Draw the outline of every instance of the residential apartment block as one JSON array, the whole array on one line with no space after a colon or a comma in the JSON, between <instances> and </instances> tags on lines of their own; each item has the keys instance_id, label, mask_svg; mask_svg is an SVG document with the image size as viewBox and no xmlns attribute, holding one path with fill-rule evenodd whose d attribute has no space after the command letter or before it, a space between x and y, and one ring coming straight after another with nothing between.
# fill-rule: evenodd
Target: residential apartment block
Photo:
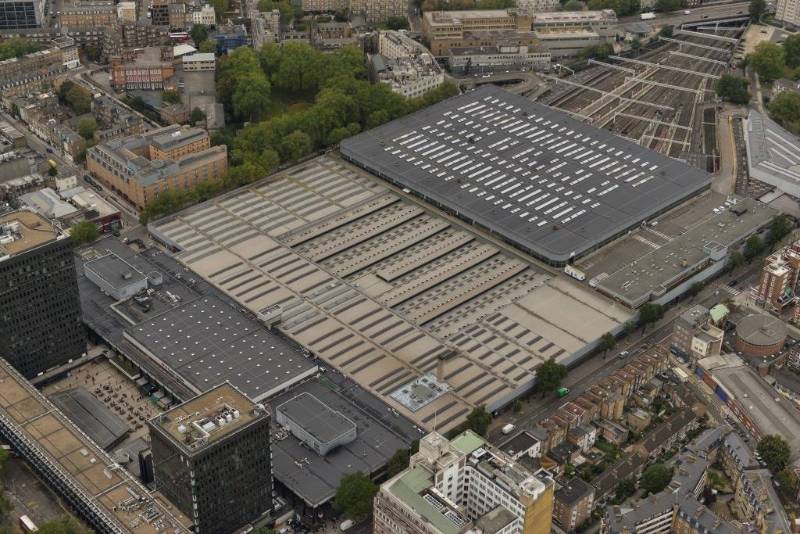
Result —
<instances>
[{"instance_id":1,"label":"residential apartment block","mask_svg":"<svg viewBox=\"0 0 800 534\"><path fill-rule=\"evenodd\" d=\"M304 12L332 12L344 10L349 7L349 0L302 0L302 8Z\"/></svg>"},{"instance_id":2,"label":"residential apartment block","mask_svg":"<svg viewBox=\"0 0 800 534\"><path fill-rule=\"evenodd\" d=\"M112 140L92 147L87 151L87 168L100 182L120 193L141 210L162 191L173 189L189 189L202 181L220 179L227 169L227 155L225 146L210 146L208 132L198 128L183 128L173 125L130 137Z\"/></svg>"},{"instance_id":3,"label":"residential apartment block","mask_svg":"<svg viewBox=\"0 0 800 534\"><path fill-rule=\"evenodd\" d=\"M796 289L800 272L800 242L796 242L791 245L783 248L771 254L765 259L760 278L756 291L756 298L768 309L779 310L796 300Z\"/></svg>"},{"instance_id":4,"label":"residential apartment block","mask_svg":"<svg viewBox=\"0 0 800 534\"><path fill-rule=\"evenodd\" d=\"M0 287L4 288L0 295L0 355L26 377L31 378L51 368L82 356L86 350L86 333L82 323L77 281L71 242L57 227L36 212L21 210L0 215Z\"/></svg>"},{"instance_id":5,"label":"residential apartment block","mask_svg":"<svg viewBox=\"0 0 800 534\"><path fill-rule=\"evenodd\" d=\"M800 0L778 0L776 5L775 20L782 22L792 27L800 27Z\"/></svg>"},{"instance_id":6,"label":"residential apartment block","mask_svg":"<svg viewBox=\"0 0 800 534\"><path fill-rule=\"evenodd\" d=\"M272 509L272 473L270 439L270 414L262 405L255 404L228 382L226 382L150 420L148 425L152 446L153 468L156 487L182 512L193 519L195 532L199 534L229 534L261 518Z\"/></svg>"},{"instance_id":7,"label":"residential apartment block","mask_svg":"<svg viewBox=\"0 0 800 534\"><path fill-rule=\"evenodd\" d=\"M82 28L102 28L106 26L112 25L117 22L117 8L112 0L78 0L71 3L66 2L56 14L57 23L60 28L68 30L76 30Z\"/></svg>"},{"instance_id":8,"label":"residential apartment block","mask_svg":"<svg viewBox=\"0 0 800 534\"><path fill-rule=\"evenodd\" d=\"M34 86L37 90L43 82L49 80L69 69L74 68L80 65L77 48L74 40L68 37L60 37L51 41L50 46L46 49L16 58L11 58L0 62L0 89L7 90L16 94L25 94Z\"/></svg>"},{"instance_id":9,"label":"residential apartment block","mask_svg":"<svg viewBox=\"0 0 800 534\"><path fill-rule=\"evenodd\" d=\"M418 453L411 457L409 468L383 484L374 501L374 533L379 534L460 534L468 532L474 527L483 531L501 534L548 534L551 528L554 485L552 477L545 471L532 473L476 434L468 430L450 441L434 431L420 440Z\"/></svg>"},{"instance_id":10,"label":"residential apartment block","mask_svg":"<svg viewBox=\"0 0 800 534\"><path fill-rule=\"evenodd\" d=\"M351 15L358 15L363 16L367 23L377 23L384 22L391 17L404 17L408 14L409 4L408 0L349 0L349 11Z\"/></svg>"},{"instance_id":11,"label":"residential apartment block","mask_svg":"<svg viewBox=\"0 0 800 534\"><path fill-rule=\"evenodd\" d=\"M553 519L564 531L571 532L589 519L593 508L595 491L591 485L579 478L575 477L559 488L555 493Z\"/></svg>"},{"instance_id":12,"label":"residential apartment block","mask_svg":"<svg viewBox=\"0 0 800 534\"><path fill-rule=\"evenodd\" d=\"M377 82L388 84L393 91L407 97L418 97L444 83L444 72L430 52L420 44L399 32L393 31L380 31L378 41L378 48L379 54L371 57L372 68Z\"/></svg>"},{"instance_id":13,"label":"residential apartment block","mask_svg":"<svg viewBox=\"0 0 800 534\"><path fill-rule=\"evenodd\" d=\"M111 58L111 83L113 88L118 91L129 90L166 90L176 88L174 79L175 69L173 62L173 47L151 47L125 50L122 54Z\"/></svg>"}]
</instances>

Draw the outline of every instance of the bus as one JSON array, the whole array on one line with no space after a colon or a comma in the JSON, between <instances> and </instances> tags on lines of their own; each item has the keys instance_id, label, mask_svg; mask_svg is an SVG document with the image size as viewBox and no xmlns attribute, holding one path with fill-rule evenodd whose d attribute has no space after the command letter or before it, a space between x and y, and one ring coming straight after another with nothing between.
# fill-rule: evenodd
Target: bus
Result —
<instances>
[{"instance_id":1,"label":"bus","mask_svg":"<svg viewBox=\"0 0 800 534\"><path fill-rule=\"evenodd\" d=\"M38 528L34 522L26 515L22 515L19 519L19 523L20 527L24 532L29 533L37 532Z\"/></svg>"}]
</instances>

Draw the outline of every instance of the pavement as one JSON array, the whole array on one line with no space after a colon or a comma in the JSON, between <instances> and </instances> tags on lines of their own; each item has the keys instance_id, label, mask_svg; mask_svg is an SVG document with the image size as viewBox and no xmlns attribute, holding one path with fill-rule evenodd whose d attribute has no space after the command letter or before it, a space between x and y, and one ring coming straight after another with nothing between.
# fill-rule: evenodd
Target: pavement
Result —
<instances>
[{"instance_id":1,"label":"pavement","mask_svg":"<svg viewBox=\"0 0 800 534\"><path fill-rule=\"evenodd\" d=\"M57 496L41 481L24 460L12 456L5 465L2 476L2 485L6 495L13 507L9 515L9 525L13 524L23 515L27 515L35 524L40 525L46 522L69 514L68 510ZM13 526L10 532L14 532Z\"/></svg>"},{"instance_id":2,"label":"pavement","mask_svg":"<svg viewBox=\"0 0 800 534\"><path fill-rule=\"evenodd\" d=\"M713 176L712 183L712 190L725 195L734 193L736 173L736 154L737 149L733 131L733 120L735 116L740 116L743 112L738 109L727 108L718 114L717 134L720 153L720 170Z\"/></svg>"}]
</instances>

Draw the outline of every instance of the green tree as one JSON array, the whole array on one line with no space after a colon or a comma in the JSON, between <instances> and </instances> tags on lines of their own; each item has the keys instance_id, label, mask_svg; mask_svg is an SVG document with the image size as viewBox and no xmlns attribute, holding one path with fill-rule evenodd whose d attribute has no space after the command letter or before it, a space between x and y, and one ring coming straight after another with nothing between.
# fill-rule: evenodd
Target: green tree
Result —
<instances>
[{"instance_id":1,"label":"green tree","mask_svg":"<svg viewBox=\"0 0 800 534\"><path fill-rule=\"evenodd\" d=\"M48 176L53 177L59 176L58 175L58 168L55 166L49 163L48 168Z\"/></svg>"},{"instance_id":2,"label":"green tree","mask_svg":"<svg viewBox=\"0 0 800 534\"><path fill-rule=\"evenodd\" d=\"M735 250L731 252L729 259L729 269L734 270L744 265L747 261L744 256L740 251Z\"/></svg>"},{"instance_id":3,"label":"green tree","mask_svg":"<svg viewBox=\"0 0 800 534\"><path fill-rule=\"evenodd\" d=\"M608 332L603 334L600 340L599 348L602 352L606 353L611 350L613 350L617 343L616 338L612 333Z\"/></svg>"},{"instance_id":4,"label":"green tree","mask_svg":"<svg viewBox=\"0 0 800 534\"><path fill-rule=\"evenodd\" d=\"M756 46L755 51L748 56L748 61L758 74L762 82L770 82L783 76L785 68L785 56L783 48L775 43L766 41L760 43Z\"/></svg>"},{"instance_id":5,"label":"green tree","mask_svg":"<svg viewBox=\"0 0 800 534\"><path fill-rule=\"evenodd\" d=\"M699 294L702 290L704 286L702 282L695 282L688 288L686 292L688 296L693 297Z\"/></svg>"},{"instance_id":6,"label":"green tree","mask_svg":"<svg viewBox=\"0 0 800 534\"><path fill-rule=\"evenodd\" d=\"M800 67L800 34L791 34L783 43L784 52L786 65L792 69Z\"/></svg>"},{"instance_id":7,"label":"green tree","mask_svg":"<svg viewBox=\"0 0 800 534\"><path fill-rule=\"evenodd\" d=\"M763 251L765 247L761 239L758 235L751 235L745 242L744 252L744 256L748 262L755 258Z\"/></svg>"},{"instance_id":8,"label":"green tree","mask_svg":"<svg viewBox=\"0 0 800 534\"><path fill-rule=\"evenodd\" d=\"M275 534L274 530L268 527L260 527L252 531L252 534Z\"/></svg>"},{"instance_id":9,"label":"green tree","mask_svg":"<svg viewBox=\"0 0 800 534\"><path fill-rule=\"evenodd\" d=\"M750 99L750 94L748 88L748 81L744 78L739 77L731 74L723 74L716 84L716 92L719 97L726 101L740 105L744 105L748 103Z\"/></svg>"},{"instance_id":10,"label":"green tree","mask_svg":"<svg viewBox=\"0 0 800 534\"><path fill-rule=\"evenodd\" d=\"M673 37L674 30L674 26L668 25L663 27L662 27L659 33L660 36L669 38Z\"/></svg>"},{"instance_id":11,"label":"green tree","mask_svg":"<svg viewBox=\"0 0 800 534\"><path fill-rule=\"evenodd\" d=\"M792 91L783 91L770 101L768 108L770 116L777 122L786 129L796 134L800 133L800 94Z\"/></svg>"},{"instance_id":12,"label":"green tree","mask_svg":"<svg viewBox=\"0 0 800 534\"><path fill-rule=\"evenodd\" d=\"M216 53L218 48L218 43L214 40L206 39L199 44L198 48L199 52L206 53Z\"/></svg>"},{"instance_id":13,"label":"green tree","mask_svg":"<svg viewBox=\"0 0 800 534\"><path fill-rule=\"evenodd\" d=\"M387 478L391 478L406 469L409 465L410 455L410 449L401 448L396 451L387 463Z\"/></svg>"},{"instance_id":14,"label":"green tree","mask_svg":"<svg viewBox=\"0 0 800 534\"><path fill-rule=\"evenodd\" d=\"M90 221L80 221L71 226L70 234L73 244L77 246L93 242L98 237L99 233L96 224Z\"/></svg>"},{"instance_id":15,"label":"green tree","mask_svg":"<svg viewBox=\"0 0 800 534\"><path fill-rule=\"evenodd\" d=\"M209 4L215 9L216 19L221 22L224 18L224 14L228 12L230 8L229 0L209 0Z\"/></svg>"},{"instance_id":16,"label":"green tree","mask_svg":"<svg viewBox=\"0 0 800 534\"><path fill-rule=\"evenodd\" d=\"M641 50L642 46L641 40L637 37L634 37L631 41L630 45L632 50L637 53Z\"/></svg>"},{"instance_id":17,"label":"green tree","mask_svg":"<svg viewBox=\"0 0 800 534\"><path fill-rule=\"evenodd\" d=\"M309 154L313 149L312 143L309 135L302 131L296 130L285 137L280 145L280 151L284 160L296 161Z\"/></svg>"},{"instance_id":18,"label":"green tree","mask_svg":"<svg viewBox=\"0 0 800 534\"><path fill-rule=\"evenodd\" d=\"M749 8L749 14L753 19L758 20L765 12L767 7L766 0L751 0Z\"/></svg>"},{"instance_id":19,"label":"green tree","mask_svg":"<svg viewBox=\"0 0 800 534\"><path fill-rule=\"evenodd\" d=\"M775 475L775 482L779 485L779 490L786 500L790 502L797 498L798 492L800 489L800 482L798 479L798 475L790 468L786 468Z\"/></svg>"},{"instance_id":20,"label":"green tree","mask_svg":"<svg viewBox=\"0 0 800 534\"><path fill-rule=\"evenodd\" d=\"M641 476L639 483L640 488L645 491L645 494L654 494L663 490L670 483L672 476L672 470L665 465L658 462L647 467Z\"/></svg>"},{"instance_id":21,"label":"green tree","mask_svg":"<svg viewBox=\"0 0 800 534\"><path fill-rule=\"evenodd\" d=\"M586 7L585 3L580 0L568 0L563 6L564 11L583 11Z\"/></svg>"},{"instance_id":22,"label":"green tree","mask_svg":"<svg viewBox=\"0 0 800 534\"><path fill-rule=\"evenodd\" d=\"M465 422L466 428L471 430L477 434L483 436L485 436L492 419L491 414L486 410L485 406L480 406L473 409L467 417Z\"/></svg>"},{"instance_id":23,"label":"green tree","mask_svg":"<svg viewBox=\"0 0 800 534\"><path fill-rule=\"evenodd\" d=\"M620 504L635 493L636 489L636 486L634 481L630 479L625 479L619 481L616 486L615 490L615 494L613 500L614 504Z\"/></svg>"},{"instance_id":24,"label":"green tree","mask_svg":"<svg viewBox=\"0 0 800 534\"><path fill-rule=\"evenodd\" d=\"M190 28L189 34L193 41L196 47L199 47L202 42L208 38L208 30L206 26L202 24L195 24Z\"/></svg>"},{"instance_id":25,"label":"green tree","mask_svg":"<svg viewBox=\"0 0 800 534\"><path fill-rule=\"evenodd\" d=\"M6 466L10 456L8 451L5 449L0 449L0 477L4 473Z\"/></svg>"},{"instance_id":26,"label":"green tree","mask_svg":"<svg viewBox=\"0 0 800 534\"><path fill-rule=\"evenodd\" d=\"M784 213L776 216L771 220L767 237L767 241L769 245L773 245L777 243L792 231L794 226L790 219Z\"/></svg>"},{"instance_id":27,"label":"green tree","mask_svg":"<svg viewBox=\"0 0 800 534\"><path fill-rule=\"evenodd\" d=\"M200 108L196 107L192 109L189 119L190 125L195 125L200 122L204 121L206 118L205 114Z\"/></svg>"},{"instance_id":28,"label":"green tree","mask_svg":"<svg viewBox=\"0 0 800 534\"><path fill-rule=\"evenodd\" d=\"M8 59L21 57L28 54L42 50L44 47L40 43L20 38L11 38L0 43L0 61Z\"/></svg>"},{"instance_id":29,"label":"green tree","mask_svg":"<svg viewBox=\"0 0 800 534\"><path fill-rule=\"evenodd\" d=\"M560 387L562 379L567 376L567 371L566 367L558 363L552 357L538 366L536 370L536 383L535 388L543 396L554 391Z\"/></svg>"},{"instance_id":30,"label":"green tree","mask_svg":"<svg viewBox=\"0 0 800 534\"><path fill-rule=\"evenodd\" d=\"M356 472L344 476L340 483L334 498L334 506L347 517L356 521L362 520L369 516L372 510L374 497L377 492L377 487L364 473Z\"/></svg>"},{"instance_id":31,"label":"green tree","mask_svg":"<svg viewBox=\"0 0 800 534\"><path fill-rule=\"evenodd\" d=\"M96 131L98 127L97 123L94 117L88 116L80 118L77 124L77 130L80 136L87 140L92 140Z\"/></svg>"},{"instance_id":32,"label":"green tree","mask_svg":"<svg viewBox=\"0 0 800 534\"><path fill-rule=\"evenodd\" d=\"M789 462L791 452L788 444L784 438L779 435L775 434L765 436L758 442L757 451L769 470L775 475L786 468Z\"/></svg>"},{"instance_id":33,"label":"green tree","mask_svg":"<svg viewBox=\"0 0 800 534\"><path fill-rule=\"evenodd\" d=\"M70 516L64 516L64 517L46 522L38 527L38 532L44 534L90 534L91 531L76 519Z\"/></svg>"},{"instance_id":34,"label":"green tree","mask_svg":"<svg viewBox=\"0 0 800 534\"><path fill-rule=\"evenodd\" d=\"M392 30L409 29L409 23L407 17L403 16L392 16L388 18L386 25L387 25L388 29Z\"/></svg>"},{"instance_id":35,"label":"green tree","mask_svg":"<svg viewBox=\"0 0 800 534\"><path fill-rule=\"evenodd\" d=\"M172 90L165 90L162 94L162 101L168 103L175 104L181 102L181 98L180 94L176 91Z\"/></svg>"},{"instance_id":36,"label":"green tree","mask_svg":"<svg viewBox=\"0 0 800 534\"><path fill-rule=\"evenodd\" d=\"M640 314L639 323L643 326L656 322L664 316L664 309L661 304L651 303L647 303L640 308Z\"/></svg>"},{"instance_id":37,"label":"green tree","mask_svg":"<svg viewBox=\"0 0 800 534\"><path fill-rule=\"evenodd\" d=\"M258 120L261 116L262 112L266 109L270 101L270 85L265 75L261 71L257 71L248 76L241 78L238 82L232 97L232 107L235 115L242 120Z\"/></svg>"},{"instance_id":38,"label":"green tree","mask_svg":"<svg viewBox=\"0 0 800 534\"><path fill-rule=\"evenodd\" d=\"M601 44L595 45L587 47L581 50L578 56L582 59L590 59L605 58L613 54L613 46L609 43L603 43Z\"/></svg>"},{"instance_id":39,"label":"green tree","mask_svg":"<svg viewBox=\"0 0 800 534\"><path fill-rule=\"evenodd\" d=\"M655 10L662 12L673 12L686 7L686 0L656 0L655 5Z\"/></svg>"}]
</instances>

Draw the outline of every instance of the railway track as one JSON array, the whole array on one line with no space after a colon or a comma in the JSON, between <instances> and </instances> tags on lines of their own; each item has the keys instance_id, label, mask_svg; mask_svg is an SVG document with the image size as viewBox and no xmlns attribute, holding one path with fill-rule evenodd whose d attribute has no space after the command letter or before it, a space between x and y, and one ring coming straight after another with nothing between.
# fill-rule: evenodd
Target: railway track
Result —
<instances>
[{"instance_id":1,"label":"railway track","mask_svg":"<svg viewBox=\"0 0 800 534\"><path fill-rule=\"evenodd\" d=\"M642 145L670 156L677 157L684 153L713 153L714 149L703 138L704 117L702 111L707 104L715 102L714 89L715 78L727 71L726 64L733 51L734 44L727 41L696 35L682 35L679 39L682 43L670 42L655 50L643 54L634 61L626 61L622 58L599 60L607 65L595 65L570 78L581 84L607 92L598 98L599 93L582 87L572 87L566 90L561 86L549 96L545 94L543 100L548 105L559 108L582 117L596 126L605 128ZM738 38L743 29L736 28L722 30L717 35ZM660 109L653 106L635 102L635 100L665 106L669 109ZM702 46L719 48L714 50Z\"/></svg>"}]
</instances>

